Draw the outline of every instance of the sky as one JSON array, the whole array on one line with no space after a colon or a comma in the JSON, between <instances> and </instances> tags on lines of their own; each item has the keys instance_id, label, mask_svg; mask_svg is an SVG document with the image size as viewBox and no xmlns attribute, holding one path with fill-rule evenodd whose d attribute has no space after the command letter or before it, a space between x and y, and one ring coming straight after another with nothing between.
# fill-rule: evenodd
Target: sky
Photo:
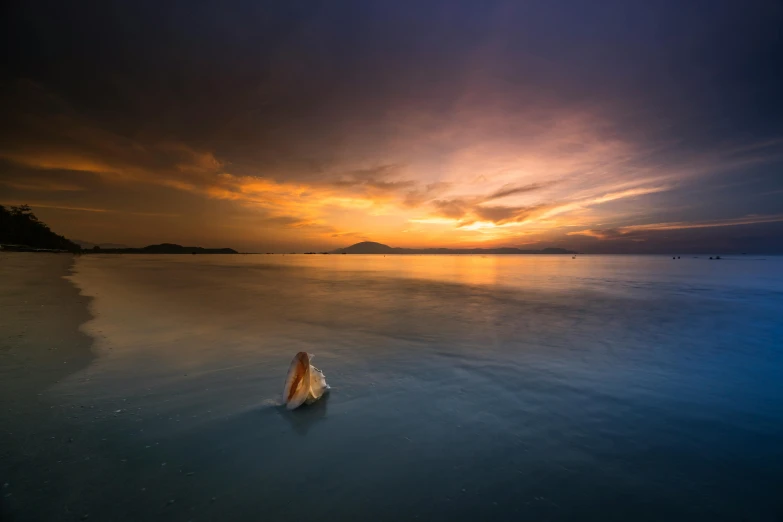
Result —
<instances>
[{"instance_id":1,"label":"sky","mask_svg":"<svg viewBox=\"0 0 783 522\"><path fill-rule=\"evenodd\" d=\"M770 0L726 1L470 1L208 2L193 1L77 2L13 0L0 21L7 56L0 75L0 205L27 204L57 232L75 240L136 246L164 242L262 252L325 250L370 240L401 247L561 247L596 253L783 252L783 2Z\"/></svg>"}]
</instances>

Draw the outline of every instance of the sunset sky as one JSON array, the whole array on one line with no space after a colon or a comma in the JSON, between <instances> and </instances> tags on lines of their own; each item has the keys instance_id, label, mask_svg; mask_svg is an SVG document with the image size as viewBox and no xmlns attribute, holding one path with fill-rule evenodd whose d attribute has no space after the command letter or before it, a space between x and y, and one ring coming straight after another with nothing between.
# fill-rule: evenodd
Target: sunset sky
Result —
<instances>
[{"instance_id":1,"label":"sunset sky","mask_svg":"<svg viewBox=\"0 0 783 522\"><path fill-rule=\"evenodd\" d=\"M27 204L56 231L72 239L137 246L162 242L274 252L331 249L367 239L401 247L565 247L587 252L783 252L783 5L778 1L493 1L176 2L76 2L16 1L2 21L8 60L1 73L0 204Z\"/></svg>"}]
</instances>

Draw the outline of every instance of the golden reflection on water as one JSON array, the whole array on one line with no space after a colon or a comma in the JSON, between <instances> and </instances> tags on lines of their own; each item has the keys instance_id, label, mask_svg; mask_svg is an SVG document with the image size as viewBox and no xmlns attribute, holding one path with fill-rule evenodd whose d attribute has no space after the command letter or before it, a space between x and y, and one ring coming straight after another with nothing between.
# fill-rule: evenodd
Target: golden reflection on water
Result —
<instances>
[{"instance_id":1,"label":"golden reflection on water","mask_svg":"<svg viewBox=\"0 0 783 522\"><path fill-rule=\"evenodd\" d=\"M259 262L338 270L342 272L372 272L388 276L451 282L472 285L493 285L497 284L519 286L535 285L537 280L546 279L562 275L577 277L590 273L584 262L579 263L580 259L574 259L569 255L531 255L521 256L505 255L354 255L271 255L260 257Z\"/></svg>"},{"instance_id":2,"label":"golden reflection on water","mask_svg":"<svg viewBox=\"0 0 783 522\"><path fill-rule=\"evenodd\" d=\"M764 278L730 278L727 271L759 270L765 266L716 263L698 259L677 261L661 256L636 256L500 255L331 255L127 256L97 255L78 258L72 279L85 294L94 298L91 306L94 319L81 327L95 339L94 349L102 355L95 369L127 366L131 357L148 374L178 367L183 375L273 359L286 367L293 353L314 350L320 352L352 349L350 342L394 352L396 343L376 342L378 338L417 339L428 342L461 332L463 338L484 331L492 343L501 327L532 321L548 329L545 338L584 319L584 305L615 296L638 298L640 293L682 282L688 285L735 284L760 285ZM512 336L529 335L532 325L525 323ZM594 316L603 318L615 312L595 309ZM547 309L534 308L548 302Z\"/></svg>"}]
</instances>

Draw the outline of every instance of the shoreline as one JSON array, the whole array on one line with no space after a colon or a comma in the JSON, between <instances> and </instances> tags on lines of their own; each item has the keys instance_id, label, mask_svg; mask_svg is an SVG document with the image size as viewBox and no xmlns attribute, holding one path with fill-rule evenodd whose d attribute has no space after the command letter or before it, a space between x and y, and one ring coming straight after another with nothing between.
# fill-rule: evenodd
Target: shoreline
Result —
<instances>
[{"instance_id":1,"label":"shoreline","mask_svg":"<svg viewBox=\"0 0 783 522\"><path fill-rule=\"evenodd\" d=\"M0 424L0 480L4 485L0 499L0 520L13 513L20 515L19 508L28 504L32 459L41 452L64 453L69 440L52 436L62 421L52 409L52 398L45 392L54 385L89 366L96 356L93 350L93 339L79 328L92 318L89 306L92 298L84 295L67 277L73 273L75 258L71 255L38 255L31 253L2 253L0 257Z\"/></svg>"},{"instance_id":2,"label":"shoreline","mask_svg":"<svg viewBox=\"0 0 783 522\"><path fill-rule=\"evenodd\" d=\"M93 317L89 307L92 297L83 295L78 287L66 278L72 274L76 260L72 255L40 256L30 253L10 253L0 256L0 308L3 312L0 323L0 393L11 387L27 388L40 392L60 380L86 367L95 357L92 338L79 328ZM0 400L6 400L9 395L1 394Z\"/></svg>"}]
</instances>

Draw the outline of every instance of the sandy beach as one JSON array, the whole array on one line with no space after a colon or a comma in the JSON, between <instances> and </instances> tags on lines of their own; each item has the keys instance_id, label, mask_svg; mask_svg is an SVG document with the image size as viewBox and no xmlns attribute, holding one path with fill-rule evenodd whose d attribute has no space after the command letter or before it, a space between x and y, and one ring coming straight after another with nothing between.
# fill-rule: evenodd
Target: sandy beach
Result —
<instances>
[{"instance_id":1,"label":"sandy beach","mask_svg":"<svg viewBox=\"0 0 783 522\"><path fill-rule=\"evenodd\" d=\"M77 288L64 277L69 275L75 259L69 254L0 253L0 410L0 475L3 481L1 502L4 513L27 513L14 519L24 520L34 513L57 516L57 509L42 500L67 482L69 478L53 469L53 464L69 455L73 430L63 427L70 424L68 416L54 407L46 390L67 376L85 368L93 358L91 337L80 331L80 326L90 318L88 297L82 296Z\"/></svg>"}]
</instances>

